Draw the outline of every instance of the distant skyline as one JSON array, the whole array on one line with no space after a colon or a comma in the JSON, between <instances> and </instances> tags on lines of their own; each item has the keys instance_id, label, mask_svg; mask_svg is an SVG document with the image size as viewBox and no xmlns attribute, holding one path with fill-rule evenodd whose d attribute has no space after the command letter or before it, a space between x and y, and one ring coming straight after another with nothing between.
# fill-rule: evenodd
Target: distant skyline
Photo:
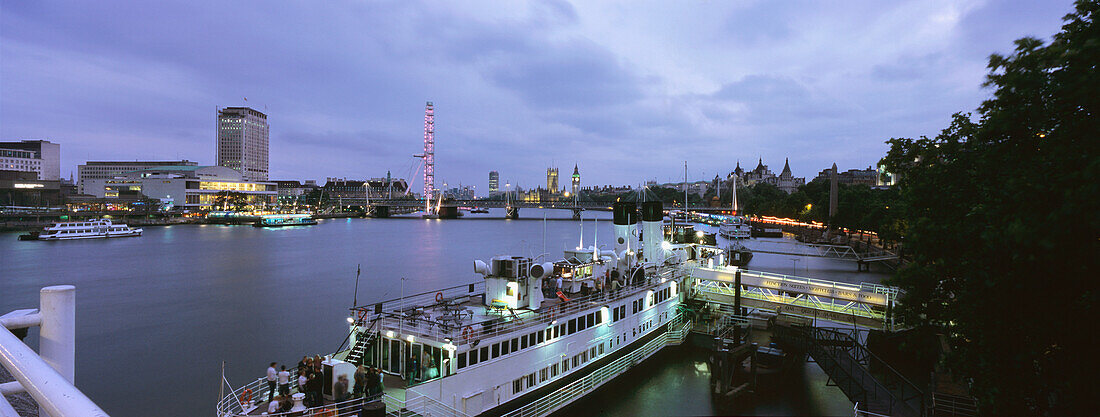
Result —
<instances>
[{"instance_id":1,"label":"distant skyline","mask_svg":"<svg viewBox=\"0 0 1100 417\"><path fill-rule=\"evenodd\" d=\"M63 177L87 160L192 160L215 166L216 107L250 106L269 115L271 179L370 178L391 174L421 183L414 154L421 152L425 101L435 103L437 184L467 184L487 192L487 172L500 171L500 182L532 188L545 183L546 167L579 164L583 186L681 180L686 159L693 182L731 171L737 159L750 170L760 157L777 173L787 157L795 176L811 178L835 161L841 170L868 167L884 155L889 137L935 136L955 112L972 112L990 93L981 87L989 54L1011 52L1014 39L1031 35L1048 41L1072 6L1071 0L1031 1L677 2L363 2L291 3L269 2L4 2L0 7L0 140L45 139L61 144Z\"/></svg>"}]
</instances>

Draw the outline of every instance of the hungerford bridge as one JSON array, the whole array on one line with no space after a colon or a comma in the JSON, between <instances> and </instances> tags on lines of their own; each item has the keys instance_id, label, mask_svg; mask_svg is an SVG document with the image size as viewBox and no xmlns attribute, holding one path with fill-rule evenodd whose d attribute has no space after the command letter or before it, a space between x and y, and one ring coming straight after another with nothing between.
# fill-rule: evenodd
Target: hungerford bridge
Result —
<instances>
[{"instance_id":1,"label":"hungerford bridge","mask_svg":"<svg viewBox=\"0 0 1100 417\"><path fill-rule=\"evenodd\" d=\"M447 199L432 206L432 210L437 212L441 218L457 218L458 207L503 208L507 210L506 217L514 219L519 218L519 208L530 208L572 210L574 218L579 219L582 211L611 211L612 207L609 202L580 201L563 200L544 202L528 202L512 200L460 199ZM386 217L399 211L406 212L410 210L423 209L427 206L422 199L353 199L343 198L340 203L345 206L354 205L363 206L368 210L368 214L377 217ZM687 207L688 211L709 212L722 212L730 209L719 207L703 207ZM671 209L684 209L672 205Z\"/></svg>"}]
</instances>

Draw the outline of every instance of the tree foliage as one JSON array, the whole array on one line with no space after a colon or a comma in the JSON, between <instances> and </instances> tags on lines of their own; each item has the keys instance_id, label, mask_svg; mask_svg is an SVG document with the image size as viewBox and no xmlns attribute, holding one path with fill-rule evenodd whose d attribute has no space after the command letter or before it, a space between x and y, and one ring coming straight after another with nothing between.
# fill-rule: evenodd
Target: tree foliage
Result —
<instances>
[{"instance_id":1,"label":"tree foliage","mask_svg":"<svg viewBox=\"0 0 1100 417\"><path fill-rule=\"evenodd\" d=\"M1094 21L1098 1L1079 1L1049 45L1033 37L1017 40L1012 55L991 55L986 85L993 95L979 107L977 119L961 113L936 138L890 139L890 151L882 162L902 177L899 209L905 226L906 250L914 260L899 272L895 282L907 291L900 310L910 322L940 326L948 333L954 350L947 365L958 375L969 379L986 415L1077 415L1093 408L1089 378L1095 377L1093 314L1096 301L1096 278L1100 245L1100 226L1096 214L1100 208L1097 110L1100 88L1096 65L1100 62L1100 37Z\"/></svg>"}]
</instances>

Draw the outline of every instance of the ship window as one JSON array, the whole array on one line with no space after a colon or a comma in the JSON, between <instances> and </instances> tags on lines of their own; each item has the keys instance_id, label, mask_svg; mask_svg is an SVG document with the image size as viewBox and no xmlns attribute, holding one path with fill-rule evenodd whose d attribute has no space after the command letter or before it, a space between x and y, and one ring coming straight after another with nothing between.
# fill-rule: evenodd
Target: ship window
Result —
<instances>
[{"instance_id":1,"label":"ship window","mask_svg":"<svg viewBox=\"0 0 1100 417\"><path fill-rule=\"evenodd\" d=\"M501 344L501 356L506 355L511 352L510 348L510 344L506 341L502 343Z\"/></svg>"},{"instance_id":2,"label":"ship window","mask_svg":"<svg viewBox=\"0 0 1100 417\"><path fill-rule=\"evenodd\" d=\"M605 348L604 344L601 343L598 348L599 348L599 354L602 355L605 353ZM609 344L610 346L610 342L609 340Z\"/></svg>"},{"instance_id":3,"label":"ship window","mask_svg":"<svg viewBox=\"0 0 1100 417\"><path fill-rule=\"evenodd\" d=\"M522 337L521 340L521 349L526 349L528 346L528 342L529 338L527 337Z\"/></svg>"},{"instance_id":4,"label":"ship window","mask_svg":"<svg viewBox=\"0 0 1100 417\"><path fill-rule=\"evenodd\" d=\"M468 353L464 352L458 354L458 359L457 366L460 370L466 366L467 358L467 354Z\"/></svg>"},{"instance_id":5,"label":"ship window","mask_svg":"<svg viewBox=\"0 0 1100 417\"><path fill-rule=\"evenodd\" d=\"M545 332L545 340L549 340L553 338L553 329L549 329L548 327Z\"/></svg>"},{"instance_id":6,"label":"ship window","mask_svg":"<svg viewBox=\"0 0 1100 417\"><path fill-rule=\"evenodd\" d=\"M533 346L537 343L536 338L536 334L534 333L528 335L528 345Z\"/></svg>"},{"instance_id":7,"label":"ship window","mask_svg":"<svg viewBox=\"0 0 1100 417\"><path fill-rule=\"evenodd\" d=\"M562 371L563 373L568 371L569 369L569 363L568 359L563 359L562 364Z\"/></svg>"},{"instance_id":8,"label":"ship window","mask_svg":"<svg viewBox=\"0 0 1100 417\"><path fill-rule=\"evenodd\" d=\"M517 393L522 392L523 388L523 377L522 377L513 381L513 393Z\"/></svg>"},{"instance_id":9,"label":"ship window","mask_svg":"<svg viewBox=\"0 0 1100 417\"><path fill-rule=\"evenodd\" d=\"M587 326L585 327L590 327L594 326L595 319L594 315L596 314L592 313L587 316Z\"/></svg>"},{"instance_id":10,"label":"ship window","mask_svg":"<svg viewBox=\"0 0 1100 417\"><path fill-rule=\"evenodd\" d=\"M492 347L492 354L491 358L495 359L496 358L500 356L500 345L499 343L497 344L493 344Z\"/></svg>"},{"instance_id":11,"label":"ship window","mask_svg":"<svg viewBox=\"0 0 1100 417\"><path fill-rule=\"evenodd\" d=\"M586 329L587 328L586 323L586 316L582 316L577 319L577 331L582 331Z\"/></svg>"},{"instance_id":12,"label":"ship window","mask_svg":"<svg viewBox=\"0 0 1100 417\"><path fill-rule=\"evenodd\" d=\"M554 330L553 334L553 338L559 338L560 336L560 326L558 326L553 329Z\"/></svg>"},{"instance_id":13,"label":"ship window","mask_svg":"<svg viewBox=\"0 0 1100 417\"><path fill-rule=\"evenodd\" d=\"M571 364L573 368L577 367L579 364L579 359L580 355L576 355L572 357L572 364Z\"/></svg>"},{"instance_id":14,"label":"ship window","mask_svg":"<svg viewBox=\"0 0 1100 417\"><path fill-rule=\"evenodd\" d=\"M568 334L572 334L576 332L576 319L573 319L568 322Z\"/></svg>"},{"instance_id":15,"label":"ship window","mask_svg":"<svg viewBox=\"0 0 1100 417\"><path fill-rule=\"evenodd\" d=\"M531 387L536 385L536 373L532 373L527 376L527 387Z\"/></svg>"},{"instance_id":16,"label":"ship window","mask_svg":"<svg viewBox=\"0 0 1100 417\"><path fill-rule=\"evenodd\" d=\"M548 368L544 368L539 371L539 383L545 382L548 378Z\"/></svg>"},{"instance_id":17,"label":"ship window","mask_svg":"<svg viewBox=\"0 0 1100 417\"><path fill-rule=\"evenodd\" d=\"M626 313L625 312L625 304L619 307L621 309L620 314L620 319L626 318L625 317Z\"/></svg>"},{"instance_id":18,"label":"ship window","mask_svg":"<svg viewBox=\"0 0 1100 417\"><path fill-rule=\"evenodd\" d=\"M511 340L511 351L517 351L519 346L518 341L518 339L515 339L515 338Z\"/></svg>"},{"instance_id":19,"label":"ship window","mask_svg":"<svg viewBox=\"0 0 1100 417\"><path fill-rule=\"evenodd\" d=\"M551 373L551 378L555 377L558 375L559 369L559 365L556 363L550 367Z\"/></svg>"},{"instance_id":20,"label":"ship window","mask_svg":"<svg viewBox=\"0 0 1100 417\"><path fill-rule=\"evenodd\" d=\"M580 363L584 363L587 362L588 358L588 353L587 351L580 353Z\"/></svg>"},{"instance_id":21,"label":"ship window","mask_svg":"<svg viewBox=\"0 0 1100 417\"><path fill-rule=\"evenodd\" d=\"M632 314L637 313L637 301L635 300L636 301L632 301Z\"/></svg>"},{"instance_id":22,"label":"ship window","mask_svg":"<svg viewBox=\"0 0 1100 417\"><path fill-rule=\"evenodd\" d=\"M489 358L489 348L487 347L482 347L478 356L479 356L481 362L486 362Z\"/></svg>"},{"instance_id":23,"label":"ship window","mask_svg":"<svg viewBox=\"0 0 1100 417\"><path fill-rule=\"evenodd\" d=\"M594 347L590 348L589 353L590 357L595 358L597 355L597 348L596 346L592 346ZM600 346L602 349L602 344Z\"/></svg>"},{"instance_id":24,"label":"ship window","mask_svg":"<svg viewBox=\"0 0 1100 417\"><path fill-rule=\"evenodd\" d=\"M544 340L544 335L547 334L548 334L549 330L545 331L547 332L539 331L537 334L537 343L543 343L545 339Z\"/></svg>"}]
</instances>

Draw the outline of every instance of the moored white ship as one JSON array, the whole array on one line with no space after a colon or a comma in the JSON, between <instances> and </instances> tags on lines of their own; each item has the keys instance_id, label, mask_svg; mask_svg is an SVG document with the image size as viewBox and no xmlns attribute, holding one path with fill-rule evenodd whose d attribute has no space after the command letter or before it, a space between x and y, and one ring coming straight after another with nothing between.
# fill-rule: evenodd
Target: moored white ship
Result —
<instances>
[{"instance_id":1,"label":"moored white ship","mask_svg":"<svg viewBox=\"0 0 1100 417\"><path fill-rule=\"evenodd\" d=\"M19 237L25 240L66 240L127 237L134 237L141 236L142 228L132 228L124 224L114 224L110 219L69 222L60 222L45 228L40 232L35 232Z\"/></svg>"},{"instance_id":2,"label":"moored white ship","mask_svg":"<svg viewBox=\"0 0 1100 417\"><path fill-rule=\"evenodd\" d=\"M565 251L565 258L554 262L519 256L496 256L488 262L475 261L474 271L482 277L478 282L352 308L347 347L323 361L326 397L341 374L351 380L358 366L379 368L393 379L400 378L402 387L389 386L383 394L365 401L382 401L391 409L399 397L401 406L418 413L416 407L436 407L434 415L546 415L568 404L574 397L560 397L559 391L619 364L619 373L656 351L654 346L680 323L677 307L681 302L682 279L694 263L705 263L722 252L716 247L697 244L672 244L664 240L661 232L662 208L660 202L642 202L639 222L635 203L615 202L615 249L600 250L598 245ZM236 401L245 389L264 399L266 386L258 382L239 388L217 404L219 417L252 413L249 406ZM339 409L339 416L365 405L362 399L333 405L330 399L323 407Z\"/></svg>"}]
</instances>

